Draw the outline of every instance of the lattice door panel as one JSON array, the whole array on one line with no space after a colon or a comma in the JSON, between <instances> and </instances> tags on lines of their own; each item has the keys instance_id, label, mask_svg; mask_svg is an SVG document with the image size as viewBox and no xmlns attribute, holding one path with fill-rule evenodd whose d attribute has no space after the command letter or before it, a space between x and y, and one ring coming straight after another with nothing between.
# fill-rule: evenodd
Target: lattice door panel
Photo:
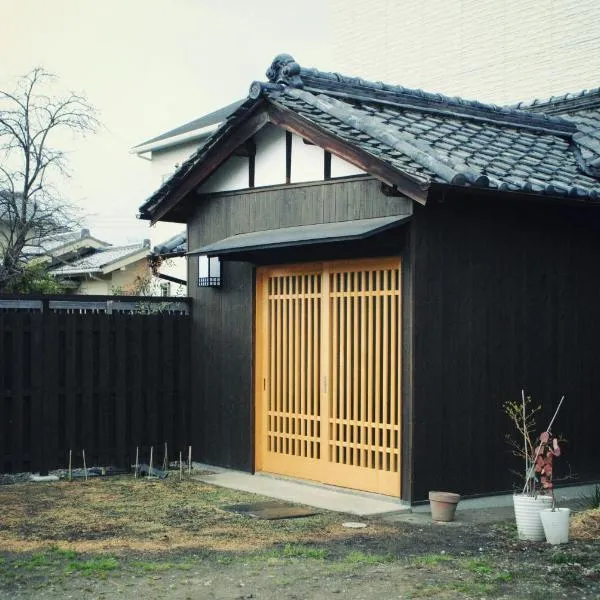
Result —
<instances>
[{"instance_id":1,"label":"lattice door panel","mask_svg":"<svg viewBox=\"0 0 600 600\"><path fill-rule=\"evenodd\" d=\"M258 269L257 277L256 467L260 470L308 478L338 485L396 495L400 494L400 349L400 283L399 258Z\"/></svg>"},{"instance_id":2,"label":"lattice door panel","mask_svg":"<svg viewBox=\"0 0 600 600\"><path fill-rule=\"evenodd\" d=\"M400 371L399 327L400 309L400 275L398 261L393 263L349 270L329 269L330 352L331 358L328 422L328 459L331 463L351 467L358 482L363 481L363 486L384 493L398 493L400 488Z\"/></svg>"}]
</instances>

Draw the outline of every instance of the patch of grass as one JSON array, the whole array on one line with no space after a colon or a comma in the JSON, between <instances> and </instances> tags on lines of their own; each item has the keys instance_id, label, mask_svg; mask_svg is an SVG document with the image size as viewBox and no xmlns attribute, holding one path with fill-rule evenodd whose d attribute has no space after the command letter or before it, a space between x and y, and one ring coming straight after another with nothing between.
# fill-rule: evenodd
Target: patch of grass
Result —
<instances>
[{"instance_id":1,"label":"patch of grass","mask_svg":"<svg viewBox=\"0 0 600 600\"><path fill-rule=\"evenodd\" d=\"M389 555L372 554L366 553L359 551L351 551L343 560L348 563L357 565L370 564L381 564L393 561L393 556L388 554Z\"/></svg>"},{"instance_id":2,"label":"patch of grass","mask_svg":"<svg viewBox=\"0 0 600 600\"><path fill-rule=\"evenodd\" d=\"M443 554L428 554L416 557L412 560L412 564L417 567L431 566L435 566L445 562L450 562L453 558L451 555Z\"/></svg>"},{"instance_id":3,"label":"patch of grass","mask_svg":"<svg viewBox=\"0 0 600 600\"><path fill-rule=\"evenodd\" d=\"M14 566L15 569L22 569L30 571L42 567L46 567L52 564L52 562L46 553L35 553L28 558L15 561Z\"/></svg>"},{"instance_id":4,"label":"patch of grass","mask_svg":"<svg viewBox=\"0 0 600 600\"><path fill-rule=\"evenodd\" d=\"M497 586L494 584L475 581L456 581L458 582L453 582L447 585L448 588L459 593L470 596L485 596L493 594L497 591Z\"/></svg>"},{"instance_id":5,"label":"patch of grass","mask_svg":"<svg viewBox=\"0 0 600 600\"><path fill-rule=\"evenodd\" d=\"M258 553L253 556L254 559L262 560L266 559L269 564L276 564L280 559L291 558L316 559L321 560L326 558L328 554L327 550L304 545L292 544L287 544L282 548L274 548L264 552Z\"/></svg>"},{"instance_id":6,"label":"patch of grass","mask_svg":"<svg viewBox=\"0 0 600 600\"><path fill-rule=\"evenodd\" d=\"M50 552L58 557L63 558L68 560L72 560L76 559L77 555L76 551L61 548L57 546L53 546L50 548Z\"/></svg>"},{"instance_id":7,"label":"patch of grass","mask_svg":"<svg viewBox=\"0 0 600 600\"><path fill-rule=\"evenodd\" d=\"M120 563L115 557L102 557L100 558L94 558L86 560L79 560L73 561L68 564L68 569L71 571L76 571L85 574L92 574L105 573L113 571L119 567Z\"/></svg>"},{"instance_id":8,"label":"patch of grass","mask_svg":"<svg viewBox=\"0 0 600 600\"><path fill-rule=\"evenodd\" d=\"M286 544L282 551L281 555L285 558L300 558L319 559L321 560L326 558L328 554L327 550L314 547L291 544Z\"/></svg>"},{"instance_id":9,"label":"patch of grass","mask_svg":"<svg viewBox=\"0 0 600 600\"><path fill-rule=\"evenodd\" d=\"M564 552L557 551L550 554L549 559L553 564L565 564L577 562L575 557L568 553Z\"/></svg>"},{"instance_id":10,"label":"patch of grass","mask_svg":"<svg viewBox=\"0 0 600 600\"><path fill-rule=\"evenodd\" d=\"M493 573L494 569L487 563L480 559L474 559L468 561L465 566L470 571L479 575L488 575Z\"/></svg>"},{"instance_id":11,"label":"patch of grass","mask_svg":"<svg viewBox=\"0 0 600 600\"><path fill-rule=\"evenodd\" d=\"M137 561L133 561L129 564L132 568L146 572L161 572L169 570L174 568L176 566L172 563L168 562L159 562Z\"/></svg>"}]
</instances>

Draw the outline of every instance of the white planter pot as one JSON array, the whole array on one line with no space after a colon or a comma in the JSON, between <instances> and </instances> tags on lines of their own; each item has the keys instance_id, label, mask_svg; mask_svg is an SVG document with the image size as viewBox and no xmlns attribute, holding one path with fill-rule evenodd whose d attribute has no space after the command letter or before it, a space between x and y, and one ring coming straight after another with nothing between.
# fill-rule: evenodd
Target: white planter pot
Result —
<instances>
[{"instance_id":1,"label":"white planter pot","mask_svg":"<svg viewBox=\"0 0 600 600\"><path fill-rule=\"evenodd\" d=\"M552 504L552 498L548 496L532 496L521 494L514 494L513 499L514 508L519 540L542 541L546 538L540 516L540 511L551 508Z\"/></svg>"},{"instance_id":2,"label":"white planter pot","mask_svg":"<svg viewBox=\"0 0 600 600\"><path fill-rule=\"evenodd\" d=\"M556 544L567 543L569 540L569 526L570 508L557 508L553 511L552 509L543 509L540 513L541 519L547 542L551 544Z\"/></svg>"}]
</instances>

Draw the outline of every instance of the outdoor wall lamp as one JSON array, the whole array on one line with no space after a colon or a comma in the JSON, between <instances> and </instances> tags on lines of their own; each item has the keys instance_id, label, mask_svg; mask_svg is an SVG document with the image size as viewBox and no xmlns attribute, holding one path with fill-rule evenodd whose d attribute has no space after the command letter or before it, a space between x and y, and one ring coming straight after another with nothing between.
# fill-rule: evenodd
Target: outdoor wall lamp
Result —
<instances>
[{"instance_id":1,"label":"outdoor wall lamp","mask_svg":"<svg viewBox=\"0 0 600 600\"><path fill-rule=\"evenodd\" d=\"M219 257L215 256L213 257L209 257L205 255L200 255L198 258L198 287L221 287L221 266Z\"/></svg>"}]
</instances>

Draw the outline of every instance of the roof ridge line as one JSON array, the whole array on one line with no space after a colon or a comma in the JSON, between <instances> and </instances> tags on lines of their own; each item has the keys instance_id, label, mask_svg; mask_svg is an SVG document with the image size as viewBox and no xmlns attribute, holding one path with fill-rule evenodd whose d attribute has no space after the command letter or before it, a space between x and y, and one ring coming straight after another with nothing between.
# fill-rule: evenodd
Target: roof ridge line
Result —
<instances>
[{"instance_id":1,"label":"roof ridge line","mask_svg":"<svg viewBox=\"0 0 600 600\"><path fill-rule=\"evenodd\" d=\"M507 105L508 108L523 110L531 110L535 111L555 107L558 109L562 108L566 105L574 105L575 108L583 107L587 104L595 105L600 103L600 87L589 89L584 89L577 92L568 92L564 94L555 95L545 98L537 98L527 101L520 101L514 104Z\"/></svg>"},{"instance_id":2,"label":"roof ridge line","mask_svg":"<svg viewBox=\"0 0 600 600\"><path fill-rule=\"evenodd\" d=\"M414 108L451 112L453 108L461 109L461 116L466 118L479 116L494 121L511 123L517 126L540 128L556 133L570 135L576 130L572 123L563 118L520 109L444 95L381 82L374 82L362 79L300 66L291 55L281 54L276 56L266 73L269 82L296 88L308 88L329 93L344 93L349 97L353 96L347 88L360 91L374 101L385 99L397 105L405 103Z\"/></svg>"}]
</instances>

